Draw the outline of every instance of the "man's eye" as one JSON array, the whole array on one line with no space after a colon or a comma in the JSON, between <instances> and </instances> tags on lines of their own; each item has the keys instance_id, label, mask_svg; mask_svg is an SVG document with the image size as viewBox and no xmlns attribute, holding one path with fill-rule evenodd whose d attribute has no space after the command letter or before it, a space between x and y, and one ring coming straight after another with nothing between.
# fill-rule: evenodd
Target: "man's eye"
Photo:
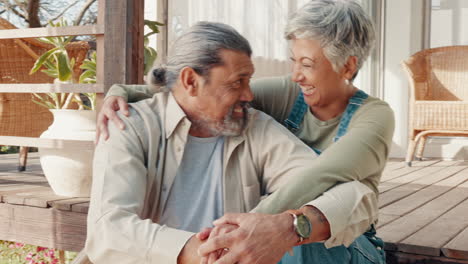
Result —
<instances>
[{"instance_id":1,"label":"man's eye","mask_svg":"<svg viewBox=\"0 0 468 264\"><path fill-rule=\"evenodd\" d=\"M301 65L306 68L311 68L312 66L313 65L303 64Z\"/></svg>"}]
</instances>

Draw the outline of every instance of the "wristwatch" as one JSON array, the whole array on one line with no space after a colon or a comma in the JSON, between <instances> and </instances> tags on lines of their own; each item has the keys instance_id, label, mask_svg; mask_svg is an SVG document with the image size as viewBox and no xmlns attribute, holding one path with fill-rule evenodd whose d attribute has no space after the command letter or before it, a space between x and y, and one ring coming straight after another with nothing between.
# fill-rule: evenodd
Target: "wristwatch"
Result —
<instances>
[{"instance_id":1,"label":"wristwatch","mask_svg":"<svg viewBox=\"0 0 468 264\"><path fill-rule=\"evenodd\" d=\"M288 212L292 215L294 219L293 223L294 229L299 238L298 244L302 243L305 240L309 238L312 232L312 226L310 221L307 216L302 213L301 211L297 210L289 210Z\"/></svg>"}]
</instances>

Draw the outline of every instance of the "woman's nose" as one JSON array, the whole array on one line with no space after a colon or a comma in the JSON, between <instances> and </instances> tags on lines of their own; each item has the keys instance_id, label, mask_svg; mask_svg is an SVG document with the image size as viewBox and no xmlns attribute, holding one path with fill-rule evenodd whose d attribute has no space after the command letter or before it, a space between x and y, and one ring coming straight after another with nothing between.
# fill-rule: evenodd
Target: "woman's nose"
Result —
<instances>
[{"instance_id":1,"label":"woman's nose","mask_svg":"<svg viewBox=\"0 0 468 264\"><path fill-rule=\"evenodd\" d=\"M302 73L299 68L300 68L299 65L295 64L293 64L292 69L292 79L294 82L298 82L302 81L304 77Z\"/></svg>"}]
</instances>

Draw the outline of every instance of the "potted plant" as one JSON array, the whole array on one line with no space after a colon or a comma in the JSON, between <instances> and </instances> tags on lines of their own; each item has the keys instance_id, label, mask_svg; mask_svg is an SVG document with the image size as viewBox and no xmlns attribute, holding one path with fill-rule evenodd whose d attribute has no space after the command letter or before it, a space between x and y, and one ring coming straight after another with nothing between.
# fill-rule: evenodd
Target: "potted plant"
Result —
<instances>
[{"instance_id":1,"label":"potted plant","mask_svg":"<svg viewBox=\"0 0 468 264\"><path fill-rule=\"evenodd\" d=\"M33 102L47 108L52 112L54 120L51 126L41 134L40 138L93 141L95 136L96 113L95 109L96 93L48 93L44 95L34 94ZM58 195L74 197L89 197L92 179L92 164L94 149L39 148L40 162L45 175L53 191ZM40 70L44 73L54 78L54 83L96 83L96 53L92 53L89 59L84 60L80 68L84 72L77 74L75 70L75 58L70 58L66 48L71 41L73 37L49 37L38 39L49 44L53 47L38 58L30 73L33 74ZM51 23L51 26L67 26L66 22L61 21L55 24Z\"/></svg>"}]
</instances>

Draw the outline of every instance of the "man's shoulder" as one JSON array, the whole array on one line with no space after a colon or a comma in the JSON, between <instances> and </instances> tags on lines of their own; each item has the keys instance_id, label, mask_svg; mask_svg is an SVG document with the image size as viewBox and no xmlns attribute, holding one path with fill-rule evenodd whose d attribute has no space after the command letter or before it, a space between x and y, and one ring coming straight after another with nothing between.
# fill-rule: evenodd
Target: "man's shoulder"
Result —
<instances>
[{"instance_id":1,"label":"man's shoulder","mask_svg":"<svg viewBox=\"0 0 468 264\"><path fill-rule=\"evenodd\" d=\"M268 133L268 135L286 134L295 137L291 132L278 122L272 117L265 113L259 110L251 108L249 111L249 122L247 127L245 131L246 136L250 137L255 136L253 137L260 136L265 136L265 133Z\"/></svg>"},{"instance_id":2,"label":"man's shoulder","mask_svg":"<svg viewBox=\"0 0 468 264\"><path fill-rule=\"evenodd\" d=\"M118 114L121 119L126 125L130 127L141 137L147 137L149 132L147 131L151 130L151 135L158 131L162 131L161 124L161 107L164 103L164 97L160 97L163 95L155 95L151 98L146 99L133 103L129 103L129 116L124 116L122 113L118 112Z\"/></svg>"}]
</instances>

